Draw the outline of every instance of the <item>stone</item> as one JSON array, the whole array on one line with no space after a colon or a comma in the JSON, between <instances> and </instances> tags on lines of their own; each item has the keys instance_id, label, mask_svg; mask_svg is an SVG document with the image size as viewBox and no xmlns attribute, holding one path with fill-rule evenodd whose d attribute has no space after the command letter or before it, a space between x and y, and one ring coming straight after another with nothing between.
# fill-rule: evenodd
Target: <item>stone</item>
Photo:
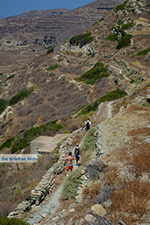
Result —
<instances>
[{"instance_id":1,"label":"stone","mask_svg":"<svg viewBox=\"0 0 150 225\"><path fill-rule=\"evenodd\" d=\"M102 216L106 215L106 211L100 204L96 204L91 207L92 212L100 216Z\"/></svg>"},{"instance_id":2,"label":"stone","mask_svg":"<svg viewBox=\"0 0 150 225\"><path fill-rule=\"evenodd\" d=\"M79 220L74 224L77 225L84 225L85 221L83 218Z\"/></svg>"},{"instance_id":3,"label":"stone","mask_svg":"<svg viewBox=\"0 0 150 225\"><path fill-rule=\"evenodd\" d=\"M73 208L71 209L69 209L70 214L71 213L75 213L75 209Z\"/></svg>"},{"instance_id":4,"label":"stone","mask_svg":"<svg viewBox=\"0 0 150 225\"><path fill-rule=\"evenodd\" d=\"M96 220L96 218L90 214L88 214L85 216L85 220L90 223L94 223Z\"/></svg>"}]
</instances>

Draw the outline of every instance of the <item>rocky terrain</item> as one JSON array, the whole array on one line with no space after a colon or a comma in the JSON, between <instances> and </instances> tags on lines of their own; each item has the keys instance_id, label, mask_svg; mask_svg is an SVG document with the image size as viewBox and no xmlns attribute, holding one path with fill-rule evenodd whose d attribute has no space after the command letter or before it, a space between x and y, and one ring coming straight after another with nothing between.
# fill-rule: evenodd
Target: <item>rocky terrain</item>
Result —
<instances>
[{"instance_id":1,"label":"rocky terrain","mask_svg":"<svg viewBox=\"0 0 150 225\"><path fill-rule=\"evenodd\" d=\"M0 73L7 74L18 68L18 66L23 64L36 55L44 54L50 47L54 47L57 52L60 48L61 43L75 35L84 32L85 30L109 11L122 2L124 1L122 0L109 1L99 0L85 6L78 8L74 10L60 9L36 11L32 11L19 15L2 19L0 21L0 56L1 60L0 69Z\"/></svg>"},{"instance_id":2,"label":"rocky terrain","mask_svg":"<svg viewBox=\"0 0 150 225\"><path fill-rule=\"evenodd\" d=\"M129 0L119 6L88 28L83 39L76 36L62 44L59 51L37 56L7 76L1 75L1 102L5 105L0 117L1 135L1 143L7 140L13 145L2 148L1 152L9 152L15 149L18 139L25 141L27 134L45 124L54 121L56 126L64 125L55 132L49 130L53 135L58 132L72 132L84 126L86 118L90 117L94 130L95 148L90 147L87 152L82 144L86 135L84 130L70 142L64 143L64 148L60 145L57 166L63 169L61 158L70 149L77 143L81 144L83 153L82 158L82 174L78 192L72 200L63 201L53 214L45 214L41 209L42 205L37 206L33 205L27 214L22 213L21 218L32 219L32 212L41 211L38 223L42 224L107 224L146 225L150 224L149 212L150 208L149 201L149 170L150 166L148 161L150 149L149 141L150 117L149 105L150 97L150 41L150 6L149 1L143 0L137 1ZM44 196L43 183L34 182L33 190L37 191L37 196ZM18 97L23 89L25 98ZM52 174L47 172L46 178ZM101 73L96 77L97 70ZM102 78L100 78L102 71L104 72ZM62 183L59 179L58 186ZM99 209L95 209L97 203ZM38 205L40 202L33 201ZM91 137L94 133L89 133ZM44 177L42 182L46 182Z\"/></svg>"}]
</instances>

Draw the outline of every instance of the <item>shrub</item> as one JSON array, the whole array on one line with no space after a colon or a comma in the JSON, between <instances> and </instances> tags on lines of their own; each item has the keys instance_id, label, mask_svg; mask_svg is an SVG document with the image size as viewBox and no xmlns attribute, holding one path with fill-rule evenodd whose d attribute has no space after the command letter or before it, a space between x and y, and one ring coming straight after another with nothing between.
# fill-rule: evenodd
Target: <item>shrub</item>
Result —
<instances>
[{"instance_id":1,"label":"shrub","mask_svg":"<svg viewBox=\"0 0 150 225\"><path fill-rule=\"evenodd\" d=\"M57 69L59 65L57 64L56 64L52 66L47 69L47 71L52 70L53 70Z\"/></svg>"},{"instance_id":2,"label":"shrub","mask_svg":"<svg viewBox=\"0 0 150 225\"><path fill-rule=\"evenodd\" d=\"M120 40L119 38L118 44L116 48L119 49L124 48L130 45L132 36L127 34L125 34Z\"/></svg>"},{"instance_id":3,"label":"shrub","mask_svg":"<svg viewBox=\"0 0 150 225\"><path fill-rule=\"evenodd\" d=\"M133 26L133 23L129 23L127 24L123 24L122 27L123 30L127 29Z\"/></svg>"},{"instance_id":4,"label":"shrub","mask_svg":"<svg viewBox=\"0 0 150 225\"><path fill-rule=\"evenodd\" d=\"M72 199L70 198L75 198L78 187L80 183L81 172L81 168L79 168L74 170L69 174L69 175L64 184L61 196L63 200Z\"/></svg>"},{"instance_id":5,"label":"shrub","mask_svg":"<svg viewBox=\"0 0 150 225\"><path fill-rule=\"evenodd\" d=\"M13 74L9 76L5 81L5 82L10 79L16 76Z\"/></svg>"},{"instance_id":6,"label":"shrub","mask_svg":"<svg viewBox=\"0 0 150 225\"><path fill-rule=\"evenodd\" d=\"M75 79L78 81L83 81L87 84L91 84L91 85L95 84L95 83L100 81L103 77L107 77L109 76L109 72L108 74L106 67L107 69L107 65L105 65L102 63L99 62L95 64L94 67L93 67L83 75L79 78Z\"/></svg>"},{"instance_id":7,"label":"shrub","mask_svg":"<svg viewBox=\"0 0 150 225\"><path fill-rule=\"evenodd\" d=\"M8 101L4 100L5 99L0 99L0 114L5 110L8 105Z\"/></svg>"},{"instance_id":8,"label":"shrub","mask_svg":"<svg viewBox=\"0 0 150 225\"><path fill-rule=\"evenodd\" d=\"M146 55L150 50L150 48L148 48L144 50L138 52L137 55Z\"/></svg>"},{"instance_id":9,"label":"shrub","mask_svg":"<svg viewBox=\"0 0 150 225\"><path fill-rule=\"evenodd\" d=\"M12 143L15 139L15 137L13 137L8 139L0 146L0 150L1 150L5 148L10 148L12 145Z\"/></svg>"},{"instance_id":10,"label":"shrub","mask_svg":"<svg viewBox=\"0 0 150 225\"><path fill-rule=\"evenodd\" d=\"M106 39L111 40L109 41L114 41L118 39L118 38L117 34L111 34L109 35L108 35Z\"/></svg>"},{"instance_id":11,"label":"shrub","mask_svg":"<svg viewBox=\"0 0 150 225\"><path fill-rule=\"evenodd\" d=\"M47 52L46 54L50 54L50 53L54 52L54 48L52 46Z\"/></svg>"},{"instance_id":12,"label":"shrub","mask_svg":"<svg viewBox=\"0 0 150 225\"><path fill-rule=\"evenodd\" d=\"M115 9L116 11L123 10L124 10L126 6L126 1L125 3L118 5Z\"/></svg>"},{"instance_id":13,"label":"shrub","mask_svg":"<svg viewBox=\"0 0 150 225\"><path fill-rule=\"evenodd\" d=\"M86 134L83 139L83 141L81 145L81 151L83 152L90 151L88 150L93 151L95 150L95 138L94 134L95 132L95 128L91 128Z\"/></svg>"},{"instance_id":14,"label":"shrub","mask_svg":"<svg viewBox=\"0 0 150 225\"><path fill-rule=\"evenodd\" d=\"M10 218L4 217L0 217L0 224L3 225L29 225L29 223L23 221L23 220L16 218Z\"/></svg>"},{"instance_id":15,"label":"shrub","mask_svg":"<svg viewBox=\"0 0 150 225\"><path fill-rule=\"evenodd\" d=\"M102 172L104 170L105 166L103 162L101 160L97 159L96 160L92 160L89 164L86 165L87 174L90 180L95 180L100 178L100 172Z\"/></svg>"},{"instance_id":16,"label":"shrub","mask_svg":"<svg viewBox=\"0 0 150 225\"><path fill-rule=\"evenodd\" d=\"M19 102L20 101L21 101L26 98L32 93L34 89L32 88L28 88L30 89L24 89L18 93L9 100L9 104L12 105L13 105Z\"/></svg>"},{"instance_id":17,"label":"shrub","mask_svg":"<svg viewBox=\"0 0 150 225\"><path fill-rule=\"evenodd\" d=\"M71 45L80 45L81 48L82 46L87 44L93 41L93 36L92 38L90 31L89 33L85 33L77 35L71 38L69 41Z\"/></svg>"},{"instance_id":18,"label":"shrub","mask_svg":"<svg viewBox=\"0 0 150 225\"><path fill-rule=\"evenodd\" d=\"M102 102L109 101L113 101L113 100L125 97L127 94L124 90L120 90L119 89L112 91L107 93L107 94L100 98L98 100L91 104L84 107L83 111L82 109L81 111L78 115L86 114L90 112L91 111L95 111L97 110L100 103Z\"/></svg>"},{"instance_id":19,"label":"shrub","mask_svg":"<svg viewBox=\"0 0 150 225\"><path fill-rule=\"evenodd\" d=\"M85 187L83 191L83 197L85 198L94 199L100 192L101 184L97 183L95 184L94 182L92 185L88 186Z\"/></svg>"}]
</instances>

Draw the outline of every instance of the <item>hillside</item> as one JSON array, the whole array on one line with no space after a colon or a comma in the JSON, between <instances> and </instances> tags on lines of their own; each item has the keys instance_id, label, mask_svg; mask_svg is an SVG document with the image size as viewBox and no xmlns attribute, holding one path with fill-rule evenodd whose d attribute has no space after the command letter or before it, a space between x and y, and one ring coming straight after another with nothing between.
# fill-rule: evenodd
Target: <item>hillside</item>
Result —
<instances>
[{"instance_id":1,"label":"hillside","mask_svg":"<svg viewBox=\"0 0 150 225\"><path fill-rule=\"evenodd\" d=\"M18 68L18 67L34 57L34 56L39 55L45 53L49 48L54 47L57 52L60 47L61 43L63 43L74 35L84 32L85 30L104 15L112 8L124 1L121 0L113 1L107 0L100 0L74 10L61 9L34 11L27 12L23 14L16 16L5 18L0 20L0 59L1 57L0 73L7 74Z\"/></svg>"},{"instance_id":2,"label":"hillside","mask_svg":"<svg viewBox=\"0 0 150 225\"><path fill-rule=\"evenodd\" d=\"M148 1L139 1L129 0L115 8L92 25L84 34L75 36L61 45L60 51L37 56L7 76L1 75L2 82L0 87L2 104L0 125L1 129L1 143L5 143L1 148L2 153L18 152L23 148L28 151L31 140L40 135L52 135L69 132L73 135L85 125L85 120L89 117L92 122L92 126L95 132L90 134L88 138L94 137L95 141L93 145L97 148L89 147L87 151L82 144L86 135L84 130L75 137L72 142L68 142L64 148L67 154L70 146L71 150L76 143L80 143L83 152L81 169L86 170L86 174L80 185L78 196L63 202L54 215L41 215L40 224L96 224L105 219L105 224L119 224L118 218L128 225L150 224L149 211L149 163L148 159L150 150L149 139L149 123L150 115L149 111L150 77L150 47L149 43L150 33L150 5ZM39 169L44 164L42 172L37 175L33 167L21 167L18 178L14 168L9 167L9 175L7 175L7 182L2 183L3 191L7 183L8 187L7 191L9 197L11 191L23 188L22 196L17 196L18 203L23 200L23 196L27 197L31 190L39 188L38 183L45 171L49 169L60 158L61 150L56 149L50 157L51 165L47 164L46 158L40 161ZM106 211L102 218L96 217L98 221L91 217L91 207L95 204L101 204ZM24 180L19 181L23 173L27 182L29 173L33 180L32 184L24 186ZM9 200L3 209L4 215L13 209L6 210ZM7 173L7 167L0 167L3 171L3 178ZM33 210L40 210L40 206L33 205ZM32 211L26 215L32 219ZM57 177L58 187L61 181ZM15 177L12 183L10 177ZM29 193L25 192L26 187ZM61 179L64 180L63 174ZM33 174L29 172L33 170Z\"/></svg>"}]
</instances>

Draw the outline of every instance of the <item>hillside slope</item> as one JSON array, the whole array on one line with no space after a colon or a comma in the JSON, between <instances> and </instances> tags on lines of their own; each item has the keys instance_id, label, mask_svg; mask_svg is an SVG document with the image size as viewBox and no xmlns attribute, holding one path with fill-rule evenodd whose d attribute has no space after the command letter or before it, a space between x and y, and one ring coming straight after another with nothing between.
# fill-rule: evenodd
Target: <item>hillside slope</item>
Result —
<instances>
[{"instance_id":1,"label":"hillside slope","mask_svg":"<svg viewBox=\"0 0 150 225\"><path fill-rule=\"evenodd\" d=\"M117 191L109 198L102 200L98 193L95 203L103 203L103 207L107 210L107 219L112 221L117 224L117 219L122 219L127 225L136 224L149 224L149 202L149 161L147 160L149 157L149 97L147 97L150 93L150 72L149 68L150 50L149 42L150 32L150 6L147 1L136 1L130 0L119 6L87 30L86 39L76 36L61 46L60 52L42 55L38 56L13 72L7 80L3 75L0 88L2 102L6 104L0 118L1 134L1 143L11 137L15 136L15 141L20 139L22 142L28 133L30 128L37 128L41 125L59 119L51 124L55 126L57 132L71 132L84 125L85 121L89 116L92 121L92 126L96 126L97 136L97 154L108 169L103 171L102 176L98 181L102 187L111 186ZM89 188L85 194L86 199L75 208L75 218L71 214L63 212L62 217L56 218L58 224L73 224L75 219L76 224L87 224L85 217L93 204L93 198L89 200L88 191L92 187L89 181ZM14 96L23 90L24 87L26 91L24 99ZM0 151L10 153L12 145L10 145ZM85 153L84 166L88 165L89 155ZM67 202L67 207L76 207ZM54 220L48 216L47 221ZM63 124L63 128L55 125ZM74 143L81 141L79 137ZM22 172L26 174L26 167ZM118 99L123 92L122 98ZM101 78L101 72L104 72ZM66 223L66 214L68 215ZM53 135L56 133L52 130Z\"/></svg>"},{"instance_id":2,"label":"hillside slope","mask_svg":"<svg viewBox=\"0 0 150 225\"><path fill-rule=\"evenodd\" d=\"M19 15L2 19L0 21L0 59L1 57L0 73L7 74L18 68L18 67L34 57L35 55L39 55L45 53L51 47L55 47L55 50L58 51L62 43L72 37L73 35L78 34L83 32L90 26L104 15L111 9L112 9L117 5L124 1L122 0L113 1L107 0L100 0L73 10L61 9L47 10L26 12L26 13Z\"/></svg>"}]
</instances>

